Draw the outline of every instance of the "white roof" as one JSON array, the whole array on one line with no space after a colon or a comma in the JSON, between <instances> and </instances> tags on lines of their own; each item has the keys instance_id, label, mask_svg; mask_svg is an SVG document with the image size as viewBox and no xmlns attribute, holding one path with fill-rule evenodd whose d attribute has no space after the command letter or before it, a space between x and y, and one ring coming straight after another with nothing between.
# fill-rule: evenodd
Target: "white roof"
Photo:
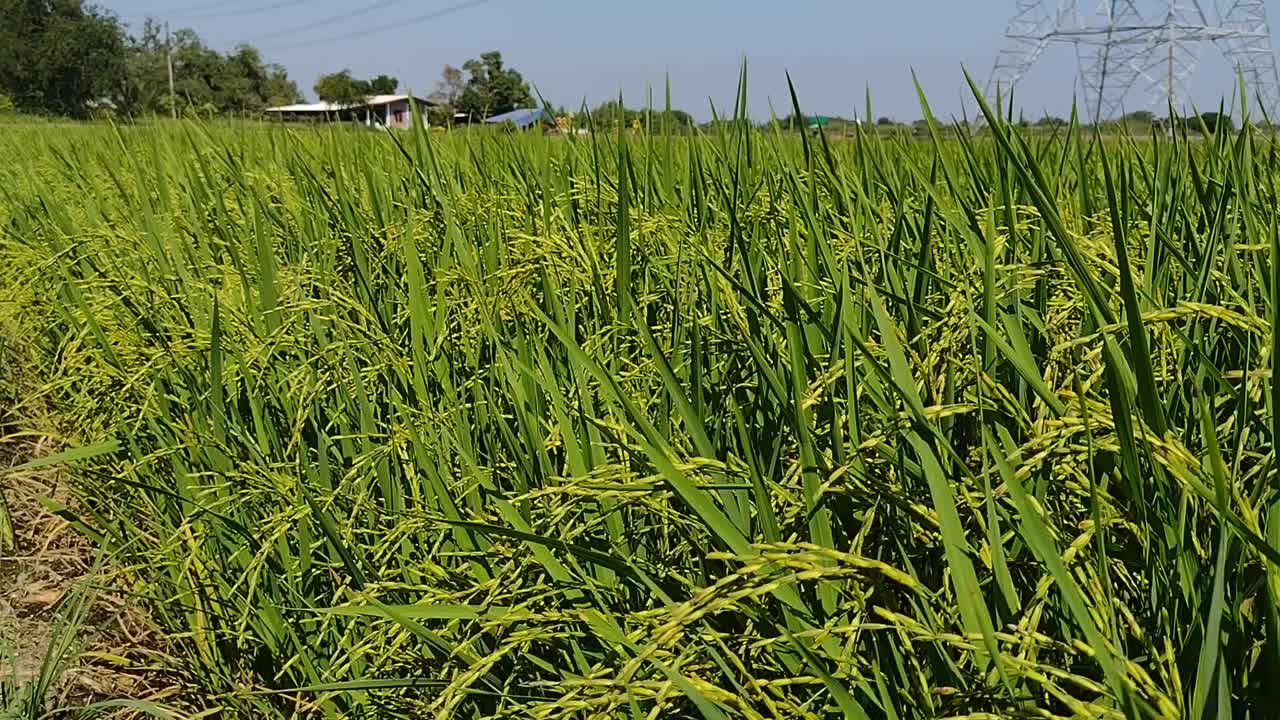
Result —
<instances>
[{"instance_id":1,"label":"white roof","mask_svg":"<svg viewBox=\"0 0 1280 720\"><path fill-rule=\"evenodd\" d=\"M388 95L375 95L371 96L366 99L366 104L371 105L378 105L407 100L411 96L400 94L392 94Z\"/></svg>"},{"instance_id":2,"label":"white roof","mask_svg":"<svg viewBox=\"0 0 1280 720\"><path fill-rule=\"evenodd\" d=\"M317 103L301 103L267 108L266 111L271 112L325 112L336 111L342 107L332 103L322 102Z\"/></svg>"},{"instance_id":3,"label":"white roof","mask_svg":"<svg viewBox=\"0 0 1280 720\"><path fill-rule=\"evenodd\" d=\"M411 95L399 94L369 95L362 104L344 106L329 102L301 103L267 108L266 112L293 112L297 113L316 112L333 112L346 109L388 104L409 99ZM419 104L424 105L430 104L428 100L420 98L414 98Z\"/></svg>"}]
</instances>

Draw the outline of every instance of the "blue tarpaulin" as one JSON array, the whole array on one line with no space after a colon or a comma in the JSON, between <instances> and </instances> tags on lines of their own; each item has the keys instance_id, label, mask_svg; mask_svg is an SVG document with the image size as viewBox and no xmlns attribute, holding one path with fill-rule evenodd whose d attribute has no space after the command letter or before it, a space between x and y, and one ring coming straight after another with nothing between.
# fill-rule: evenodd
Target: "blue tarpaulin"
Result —
<instances>
[{"instance_id":1,"label":"blue tarpaulin","mask_svg":"<svg viewBox=\"0 0 1280 720\"><path fill-rule=\"evenodd\" d=\"M500 124L509 122L521 129L529 127L547 117L545 110L540 108L521 108L485 119L485 123Z\"/></svg>"}]
</instances>

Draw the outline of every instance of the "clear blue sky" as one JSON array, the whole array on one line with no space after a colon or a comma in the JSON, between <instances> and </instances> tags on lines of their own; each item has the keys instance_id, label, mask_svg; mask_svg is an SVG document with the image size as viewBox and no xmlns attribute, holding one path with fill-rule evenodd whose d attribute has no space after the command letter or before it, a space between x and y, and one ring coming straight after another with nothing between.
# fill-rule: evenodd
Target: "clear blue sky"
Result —
<instances>
[{"instance_id":1,"label":"clear blue sky","mask_svg":"<svg viewBox=\"0 0 1280 720\"><path fill-rule=\"evenodd\" d=\"M767 118L771 102L781 116L790 111L784 72L791 71L805 113L861 116L865 89L870 88L874 113L908 121L921 115L910 76L915 69L936 113L946 116L974 107L960 71L963 65L984 82L1000 44L1014 0L851 0L819 2L802 0L646 0L638 3L615 0L489 0L412 26L403 20L456 6L461 0L97 0L136 30L147 15L195 30L213 47L225 50L245 41L260 47L266 59L283 64L308 96L318 75L348 67L360 78L387 72L399 78L403 87L424 95L432 90L444 63L458 64L494 48L551 102L576 108L585 98L592 106L621 92L629 105L642 105L649 86L660 105L665 76L671 77L673 103L702 119L709 117L709 99L726 110L731 108L741 57L747 57L751 114ZM1028 117L1068 112L1076 74L1075 55L1068 45L1052 46L1019 88L1019 99ZM1205 48L1194 88L1196 103L1213 105L1233 88L1233 73L1213 48ZM295 48L289 45L347 34L381 26L392 28L356 37ZM351 17L294 34L280 33L344 13ZM1280 18L1280 0L1267 1L1273 20ZM1146 103L1134 93L1129 103Z\"/></svg>"}]
</instances>

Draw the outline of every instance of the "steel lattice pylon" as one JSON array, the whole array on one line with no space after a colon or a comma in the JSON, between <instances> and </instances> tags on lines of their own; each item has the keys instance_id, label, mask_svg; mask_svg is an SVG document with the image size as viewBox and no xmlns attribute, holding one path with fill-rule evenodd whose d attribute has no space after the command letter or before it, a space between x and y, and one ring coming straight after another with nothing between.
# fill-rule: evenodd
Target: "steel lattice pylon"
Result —
<instances>
[{"instance_id":1,"label":"steel lattice pylon","mask_svg":"<svg viewBox=\"0 0 1280 720\"><path fill-rule=\"evenodd\" d=\"M1092 14L1080 11L1081 0L1017 0L1015 12L1006 32L1007 45L998 55L986 90L989 97L1012 90L1051 42L1065 42L1075 45L1086 112L1093 121L1124 114L1126 97L1135 86L1147 85L1151 103L1185 110L1189 97L1189 85L1198 60L1198 50L1205 42L1213 42L1244 78L1254 106L1263 110L1274 121L1280 118L1280 82L1264 0L1124 0L1102 0Z\"/></svg>"}]
</instances>

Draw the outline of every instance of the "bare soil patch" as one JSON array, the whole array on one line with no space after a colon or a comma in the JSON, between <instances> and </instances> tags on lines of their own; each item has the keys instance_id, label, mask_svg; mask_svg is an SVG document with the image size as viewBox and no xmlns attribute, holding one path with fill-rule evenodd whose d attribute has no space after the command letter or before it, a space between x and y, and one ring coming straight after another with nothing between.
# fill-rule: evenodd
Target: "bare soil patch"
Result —
<instances>
[{"instance_id":1,"label":"bare soil patch","mask_svg":"<svg viewBox=\"0 0 1280 720\"><path fill-rule=\"evenodd\" d=\"M8 645L13 667L0 667L0 673L16 674L20 683L36 677L60 624L59 619L78 584L87 584L93 597L84 623L79 628L70 661L46 697L47 709L78 707L96 701L125 698L164 701L164 657L159 636L110 574L110 563L98 563L98 573L94 575L96 551L67 521L48 511L38 499L44 497L73 508L75 503L70 491L60 481L60 470L50 467L19 474L3 471L55 450L50 440L0 436L0 491L12 521L13 546L0 531L0 646Z\"/></svg>"}]
</instances>

